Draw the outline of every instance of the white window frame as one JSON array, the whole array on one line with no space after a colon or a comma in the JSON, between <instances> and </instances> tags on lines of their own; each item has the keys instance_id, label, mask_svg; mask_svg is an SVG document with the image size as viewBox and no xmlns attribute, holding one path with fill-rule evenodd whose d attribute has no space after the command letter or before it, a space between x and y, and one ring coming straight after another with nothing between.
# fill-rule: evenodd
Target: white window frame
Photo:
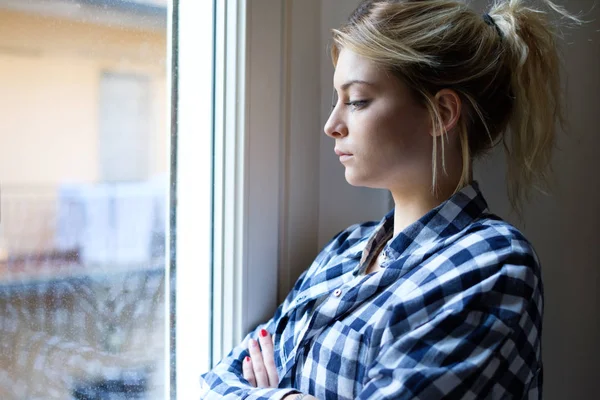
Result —
<instances>
[{"instance_id":1,"label":"white window frame","mask_svg":"<svg viewBox=\"0 0 600 400\"><path fill-rule=\"evenodd\" d=\"M282 178L282 115L283 107L281 99L282 53L282 29L283 2L268 0L224 0L217 3L215 110L215 162L215 199L214 220L213 339L212 360L215 364L235 346L248 331L271 316L277 304L281 184Z\"/></svg>"},{"instance_id":2,"label":"white window frame","mask_svg":"<svg viewBox=\"0 0 600 400\"><path fill-rule=\"evenodd\" d=\"M320 0L219 0L217 6L215 84L215 200L214 213L214 231L212 365L216 364L251 330L271 317L275 309L291 288L297 276L308 267L318 250L319 165L322 130L319 96L320 92Z\"/></svg>"},{"instance_id":3,"label":"white window frame","mask_svg":"<svg viewBox=\"0 0 600 400\"><path fill-rule=\"evenodd\" d=\"M171 85L169 122L171 120L171 167L169 238L167 245L167 254L170 261L167 267L167 300L166 304L167 338L165 359L168 378L164 398L174 399L200 398L199 375L209 369L210 353L210 333L207 327L210 320L211 300L212 217L213 121L213 72L214 34L213 1L176 0L169 2L168 38L168 61L170 65L168 79Z\"/></svg>"},{"instance_id":4,"label":"white window frame","mask_svg":"<svg viewBox=\"0 0 600 400\"><path fill-rule=\"evenodd\" d=\"M215 0L212 12L207 12L205 2L201 12L191 6L197 0L180 0L178 9L179 47L179 69L175 81L178 87L177 160L176 183L177 228L176 355L176 398L194 398L195 393L184 388L228 353L248 331L269 319L297 277L309 264L318 250L319 164L322 131L319 96L320 92L320 0ZM214 92L208 89L211 73L198 74L209 63L208 46L202 38L207 37L208 15L214 14ZM213 167L214 205L208 201L207 193L198 188L210 188L208 171ZM212 276L206 281L206 274L198 272L198 266L212 261ZM211 339L199 344L198 338L205 337L207 320L212 320ZM214 128L214 142L208 146L206 137L199 133ZM211 366L197 361L200 354L203 358L210 353ZM203 305L212 303L212 319L208 318ZM207 124L209 110L213 111L214 125ZM214 103L208 105L209 93L214 96ZM206 236L211 228L212 246ZM185 37L197 38L186 43ZM214 155L214 166L208 162Z\"/></svg>"},{"instance_id":5,"label":"white window frame","mask_svg":"<svg viewBox=\"0 0 600 400\"><path fill-rule=\"evenodd\" d=\"M173 132L176 166L172 174L176 188L171 199L171 206L176 208L176 217L171 228L176 232L175 257L169 268L169 275L177 283L167 308L175 312L176 318L171 327L176 332L168 344L177 350L166 358L176 366L166 396L170 398L197 398L197 377L211 367L205 360L217 362L243 337L248 329L269 318L277 304L277 292L279 248L282 147L282 35L272 34L282 31L283 2L266 0L219 0L213 3L181 0L175 5L171 4L169 36L177 35L168 52L177 68L172 76ZM212 349L206 334L212 316ZM213 205L210 187L215 192ZM210 3L216 8L208 10ZM250 57L248 49L255 51ZM215 23L212 31L213 14Z\"/></svg>"}]
</instances>

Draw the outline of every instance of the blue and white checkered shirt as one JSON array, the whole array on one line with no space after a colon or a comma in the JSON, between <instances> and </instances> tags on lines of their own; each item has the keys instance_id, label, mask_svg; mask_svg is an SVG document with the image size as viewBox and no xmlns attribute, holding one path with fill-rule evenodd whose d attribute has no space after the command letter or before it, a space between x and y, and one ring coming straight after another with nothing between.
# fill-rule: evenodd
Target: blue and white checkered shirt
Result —
<instances>
[{"instance_id":1,"label":"blue and white checkered shirt","mask_svg":"<svg viewBox=\"0 0 600 400\"><path fill-rule=\"evenodd\" d=\"M393 211L380 222L354 225L339 234L327 245L307 271L299 278L292 291L269 322L260 326L211 371L203 375L204 398L279 399L295 391L311 394L320 399L424 399L541 398L542 380L541 340L543 292L539 263L531 245L517 229L490 213L477 185L473 183L427 214L391 240L393 229ZM275 359L280 379L279 389L252 388L242 376L242 360L247 354L247 341L263 327L274 333ZM373 255L383 246L382 270L364 275Z\"/></svg>"}]
</instances>

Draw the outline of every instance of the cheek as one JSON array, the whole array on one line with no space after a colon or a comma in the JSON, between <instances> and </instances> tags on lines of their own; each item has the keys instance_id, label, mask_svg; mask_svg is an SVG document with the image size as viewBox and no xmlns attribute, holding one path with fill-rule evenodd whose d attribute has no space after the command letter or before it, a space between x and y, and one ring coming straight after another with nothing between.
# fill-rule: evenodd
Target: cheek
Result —
<instances>
[{"instance_id":1,"label":"cheek","mask_svg":"<svg viewBox=\"0 0 600 400\"><path fill-rule=\"evenodd\" d=\"M377 128L377 138L378 146L382 152L388 156L401 156L403 159L412 158L416 156L420 157L424 154L431 154L432 138L429 133L426 115L420 110L413 108L409 108L394 112L381 113L376 120Z\"/></svg>"}]
</instances>

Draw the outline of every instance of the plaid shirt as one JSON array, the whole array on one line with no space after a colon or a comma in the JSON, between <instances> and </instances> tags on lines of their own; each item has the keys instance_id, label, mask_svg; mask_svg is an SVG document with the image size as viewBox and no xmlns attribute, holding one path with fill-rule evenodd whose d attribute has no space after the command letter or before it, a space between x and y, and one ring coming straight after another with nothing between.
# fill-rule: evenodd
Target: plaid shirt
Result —
<instances>
[{"instance_id":1,"label":"plaid shirt","mask_svg":"<svg viewBox=\"0 0 600 400\"><path fill-rule=\"evenodd\" d=\"M355 225L340 233L327 245L307 271L299 278L292 291L269 322L260 326L211 371L203 375L203 398L278 399L296 391L311 394L320 399L426 399L541 398L542 380L541 337L543 302L543 290L538 260L530 244L517 229L488 212L486 202L473 182L389 241L393 231L393 211L380 222ZM252 388L242 376L242 360L247 354L247 341L263 327L274 333L275 359L280 379L279 389ZM364 273L378 249L382 248L381 269L368 275Z\"/></svg>"}]
</instances>

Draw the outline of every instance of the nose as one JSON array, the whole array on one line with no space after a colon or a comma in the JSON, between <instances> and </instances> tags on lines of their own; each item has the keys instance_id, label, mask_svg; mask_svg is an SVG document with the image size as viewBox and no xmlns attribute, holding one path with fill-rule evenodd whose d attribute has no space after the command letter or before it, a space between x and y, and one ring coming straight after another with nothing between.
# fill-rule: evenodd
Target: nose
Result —
<instances>
[{"instance_id":1,"label":"nose","mask_svg":"<svg viewBox=\"0 0 600 400\"><path fill-rule=\"evenodd\" d=\"M339 114L336 106L332 111L324 127L324 131L326 135L335 139L343 138L348 135L348 131L347 127L342 118L340 118Z\"/></svg>"}]
</instances>

